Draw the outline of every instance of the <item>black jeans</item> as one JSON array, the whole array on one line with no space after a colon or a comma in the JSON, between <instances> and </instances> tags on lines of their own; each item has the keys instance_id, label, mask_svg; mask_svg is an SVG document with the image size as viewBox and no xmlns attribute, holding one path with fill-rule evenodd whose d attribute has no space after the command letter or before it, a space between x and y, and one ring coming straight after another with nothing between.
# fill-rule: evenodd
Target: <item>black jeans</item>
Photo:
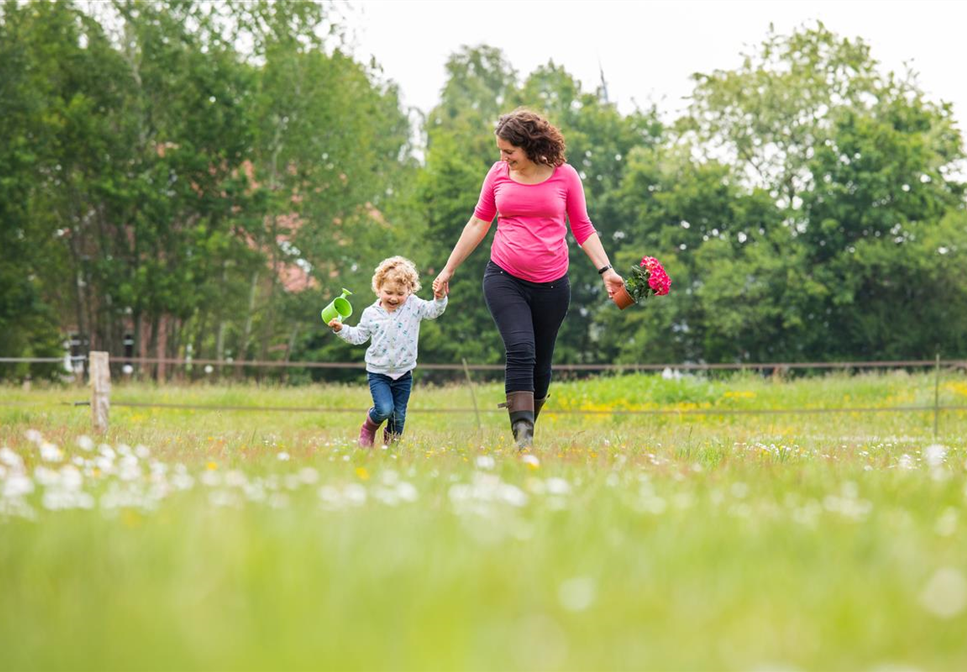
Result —
<instances>
[{"instance_id":1,"label":"black jeans","mask_svg":"<svg viewBox=\"0 0 967 672\"><path fill-rule=\"evenodd\" d=\"M486 303L503 339L506 355L505 392L533 391L537 400L546 397L551 379L551 365L557 334L568 310L570 299L570 285L567 275L549 283L534 283L513 276L491 261L487 265L483 280L483 290Z\"/></svg>"}]
</instances>

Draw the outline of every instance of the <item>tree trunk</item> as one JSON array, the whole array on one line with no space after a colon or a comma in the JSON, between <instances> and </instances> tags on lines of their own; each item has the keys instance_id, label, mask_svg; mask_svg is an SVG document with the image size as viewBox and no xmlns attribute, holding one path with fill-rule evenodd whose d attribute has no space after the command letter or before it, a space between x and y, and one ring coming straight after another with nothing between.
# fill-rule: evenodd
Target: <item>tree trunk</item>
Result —
<instances>
[{"instance_id":1,"label":"tree trunk","mask_svg":"<svg viewBox=\"0 0 967 672\"><path fill-rule=\"evenodd\" d=\"M299 326L298 323L294 323L286 348L284 361L287 363L291 360L291 354L294 349L295 344L299 330ZM289 368L284 366L282 374L282 381L284 384L288 382L289 376Z\"/></svg>"},{"instance_id":2,"label":"tree trunk","mask_svg":"<svg viewBox=\"0 0 967 672\"><path fill-rule=\"evenodd\" d=\"M259 275L259 271L255 271L252 275L250 290L249 303L238 353L235 359L239 362L245 361L251 336L257 294ZM243 376L243 367L236 365L236 373L235 377L240 380Z\"/></svg>"}]
</instances>

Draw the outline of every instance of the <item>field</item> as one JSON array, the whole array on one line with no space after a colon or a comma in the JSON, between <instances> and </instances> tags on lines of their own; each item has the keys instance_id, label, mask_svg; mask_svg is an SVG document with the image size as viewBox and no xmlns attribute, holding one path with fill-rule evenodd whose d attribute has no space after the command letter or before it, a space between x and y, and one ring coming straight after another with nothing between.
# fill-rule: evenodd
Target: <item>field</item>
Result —
<instances>
[{"instance_id":1,"label":"field","mask_svg":"<svg viewBox=\"0 0 967 672\"><path fill-rule=\"evenodd\" d=\"M114 405L108 435L92 435L88 408L65 404L88 397L84 388L0 388L0 669L122 669L815 670L967 669L967 488L967 411L943 410L935 438L933 411L864 413L725 414L740 409L933 407L936 392L934 375L896 373L775 380L746 375L718 379L632 375L557 383L537 429L537 446L522 456L510 445L505 414L490 412L503 392L499 383L477 386L481 426L472 413L430 413L428 409L473 408L468 388L415 386L403 443L362 451L353 442L369 398L364 386L256 387L252 385L176 387L115 385L114 403L359 408L355 413L183 410ZM939 383L940 405L967 406L967 376L947 371ZM682 411L669 416L619 412L661 410Z\"/></svg>"}]
</instances>

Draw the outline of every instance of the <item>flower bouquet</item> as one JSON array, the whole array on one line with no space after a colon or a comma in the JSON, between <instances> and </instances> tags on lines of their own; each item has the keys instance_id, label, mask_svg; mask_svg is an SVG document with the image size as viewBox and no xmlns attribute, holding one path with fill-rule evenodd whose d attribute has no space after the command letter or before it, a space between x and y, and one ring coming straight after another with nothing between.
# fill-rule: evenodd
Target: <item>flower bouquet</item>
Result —
<instances>
[{"instance_id":1,"label":"flower bouquet","mask_svg":"<svg viewBox=\"0 0 967 672\"><path fill-rule=\"evenodd\" d=\"M615 293L612 298L616 305L622 310L635 303L639 303L651 295L663 296L669 293L671 281L660 262L654 257L645 256L641 260L640 264L631 268L631 272L625 280L625 287Z\"/></svg>"}]
</instances>

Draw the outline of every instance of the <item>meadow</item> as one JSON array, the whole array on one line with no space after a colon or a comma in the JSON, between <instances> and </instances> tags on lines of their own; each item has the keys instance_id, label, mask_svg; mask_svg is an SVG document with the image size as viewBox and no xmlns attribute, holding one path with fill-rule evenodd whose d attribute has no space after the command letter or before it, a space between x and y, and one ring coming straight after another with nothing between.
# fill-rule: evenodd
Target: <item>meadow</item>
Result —
<instances>
[{"instance_id":1,"label":"meadow","mask_svg":"<svg viewBox=\"0 0 967 672\"><path fill-rule=\"evenodd\" d=\"M629 375L555 382L531 451L520 455L510 441L506 415L492 410L502 395L500 383L477 385L480 425L473 413L434 413L434 409L473 409L473 398L465 385L416 385L402 443L365 450L354 439L370 396L365 386L115 385L109 433L93 435L89 408L70 406L89 392L67 387L0 388L0 669L279 670L287 669L508 670L967 670L967 411L943 410L934 436L935 378L902 372L767 379L749 374L717 377ZM359 409L354 412L226 411L125 406L121 403ZM914 412L775 414L727 414L740 410L915 407L932 409ZM967 406L967 376L951 370L939 379L940 405Z\"/></svg>"}]
</instances>

